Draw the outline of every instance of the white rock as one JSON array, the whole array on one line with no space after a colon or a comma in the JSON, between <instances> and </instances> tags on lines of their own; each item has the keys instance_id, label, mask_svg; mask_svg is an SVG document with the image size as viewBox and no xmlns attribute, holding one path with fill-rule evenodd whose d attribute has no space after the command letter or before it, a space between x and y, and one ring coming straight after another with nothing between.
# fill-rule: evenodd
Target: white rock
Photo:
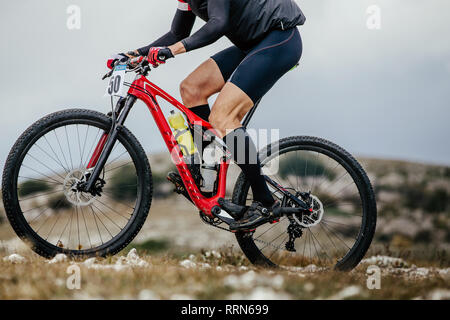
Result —
<instances>
[{"instance_id":1,"label":"white rock","mask_svg":"<svg viewBox=\"0 0 450 320\"><path fill-rule=\"evenodd\" d=\"M158 296L154 291L148 289L144 289L139 292L138 297L139 300L160 300L159 294Z\"/></svg>"},{"instance_id":2,"label":"white rock","mask_svg":"<svg viewBox=\"0 0 450 320\"><path fill-rule=\"evenodd\" d=\"M194 298L188 295L182 294L173 294L170 298L170 300L194 300Z\"/></svg>"},{"instance_id":3,"label":"white rock","mask_svg":"<svg viewBox=\"0 0 450 320\"><path fill-rule=\"evenodd\" d=\"M149 265L145 260L141 259L137 253L137 251L134 247L133 249L131 249L126 258L126 259L125 263L132 266L145 267Z\"/></svg>"},{"instance_id":4,"label":"white rock","mask_svg":"<svg viewBox=\"0 0 450 320\"><path fill-rule=\"evenodd\" d=\"M429 293L428 298L432 300L449 300L450 298L450 290L446 289L436 289Z\"/></svg>"},{"instance_id":5,"label":"white rock","mask_svg":"<svg viewBox=\"0 0 450 320\"><path fill-rule=\"evenodd\" d=\"M90 269L101 270L110 270L121 271L130 269L132 267L145 267L149 266L149 263L139 257L137 253L136 249L133 248L127 255L126 257L120 256L117 260L115 264L100 264L95 262L97 262L96 258L91 258L84 261L83 265Z\"/></svg>"},{"instance_id":6,"label":"white rock","mask_svg":"<svg viewBox=\"0 0 450 320\"><path fill-rule=\"evenodd\" d=\"M277 292L270 288L264 287L256 287L248 294L244 294L240 292L234 293L228 296L227 299L232 300L286 300L291 299L291 296L286 293L282 292Z\"/></svg>"},{"instance_id":7,"label":"white rock","mask_svg":"<svg viewBox=\"0 0 450 320\"><path fill-rule=\"evenodd\" d=\"M68 259L68 257L64 254L60 254L62 253L58 254L52 259L48 261L49 264L53 264L62 262L66 262Z\"/></svg>"},{"instance_id":8,"label":"white rock","mask_svg":"<svg viewBox=\"0 0 450 320\"><path fill-rule=\"evenodd\" d=\"M415 277L428 277L430 273L430 270L426 268L417 268L413 270L409 273L409 275Z\"/></svg>"},{"instance_id":9,"label":"white rock","mask_svg":"<svg viewBox=\"0 0 450 320\"><path fill-rule=\"evenodd\" d=\"M223 271L223 268L221 266L217 266L216 269L216 271Z\"/></svg>"},{"instance_id":10,"label":"white rock","mask_svg":"<svg viewBox=\"0 0 450 320\"><path fill-rule=\"evenodd\" d=\"M240 266L238 270L241 271L246 271L250 269L246 266Z\"/></svg>"},{"instance_id":11,"label":"white rock","mask_svg":"<svg viewBox=\"0 0 450 320\"><path fill-rule=\"evenodd\" d=\"M239 276L237 275L230 275L224 278L224 285L236 289L247 289L252 288L256 286L263 286L278 289L282 288L284 284L284 280L283 276L279 275L273 276L271 277L259 275L255 271L250 271L246 273Z\"/></svg>"},{"instance_id":12,"label":"white rock","mask_svg":"<svg viewBox=\"0 0 450 320\"><path fill-rule=\"evenodd\" d=\"M212 250L211 253L214 258L219 259L222 257L220 253L214 250Z\"/></svg>"},{"instance_id":13,"label":"white rock","mask_svg":"<svg viewBox=\"0 0 450 320\"><path fill-rule=\"evenodd\" d=\"M330 297L329 299L334 300L340 300L352 297L357 295L361 293L362 292L361 287L353 285L353 286L346 287L336 294Z\"/></svg>"},{"instance_id":14,"label":"white rock","mask_svg":"<svg viewBox=\"0 0 450 320\"><path fill-rule=\"evenodd\" d=\"M281 289L283 287L284 283L284 279L281 275L277 275L272 278L267 278L270 279L269 283L271 287L278 289Z\"/></svg>"},{"instance_id":15,"label":"white rock","mask_svg":"<svg viewBox=\"0 0 450 320\"><path fill-rule=\"evenodd\" d=\"M309 282L308 282L304 284L304 290L307 292L311 292L313 291L315 287L313 283Z\"/></svg>"},{"instance_id":16,"label":"white rock","mask_svg":"<svg viewBox=\"0 0 450 320\"><path fill-rule=\"evenodd\" d=\"M380 267L385 267L385 268L389 267L398 268L408 267L408 263L403 260L404 259L385 256L377 255L379 256L373 256L369 258L362 260L361 263L364 264L376 265Z\"/></svg>"},{"instance_id":17,"label":"white rock","mask_svg":"<svg viewBox=\"0 0 450 320\"><path fill-rule=\"evenodd\" d=\"M8 256L3 258L3 261L9 262L14 264L18 264L25 263L27 259L18 254L12 254Z\"/></svg>"},{"instance_id":18,"label":"white rock","mask_svg":"<svg viewBox=\"0 0 450 320\"><path fill-rule=\"evenodd\" d=\"M445 268L447 269L441 269L438 271L439 275L440 275L446 278L450 276L450 268Z\"/></svg>"},{"instance_id":19,"label":"white rock","mask_svg":"<svg viewBox=\"0 0 450 320\"><path fill-rule=\"evenodd\" d=\"M254 271L250 271L246 273L239 277L240 278L239 280L240 286L245 287L252 287L256 282L257 278L257 274Z\"/></svg>"},{"instance_id":20,"label":"white rock","mask_svg":"<svg viewBox=\"0 0 450 320\"><path fill-rule=\"evenodd\" d=\"M84 261L83 264L88 267L90 267L96 263L96 258L94 257L92 258L90 258Z\"/></svg>"},{"instance_id":21,"label":"white rock","mask_svg":"<svg viewBox=\"0 0 450 320\"><path fill-rule=\"evenodd\" d=\"M180 265L181 266L185 268L195 268L197 266L196 263L188 259L184 260L179 263Z\"/></svg>"}]
</instances>

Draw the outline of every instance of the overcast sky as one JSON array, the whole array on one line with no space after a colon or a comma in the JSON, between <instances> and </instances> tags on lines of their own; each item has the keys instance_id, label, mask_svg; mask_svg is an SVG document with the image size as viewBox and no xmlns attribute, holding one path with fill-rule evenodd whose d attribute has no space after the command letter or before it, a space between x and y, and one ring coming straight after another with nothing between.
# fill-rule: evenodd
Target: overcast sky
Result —
<instances>
[{"instance_id":1,"label":"overcast sky","mask_svg":"<svg viewBox=\"0 0 450 320\"><path fill-rule=\"evenodd\" d=\"M413 160L450 165L450 40L450 0L298 0L307 18L306 24L300 28L303 39L304 49L300 68L286 75L265 97L257 114L250 124L255 128L280 128L280 136L301 135L314 135L330 139L356 155ZM3 1L0 16L0 32L1 38L0 65L3 72L0 81L1 118L0 169L15 139L33 122L44 115L64 108L81 107L107 112L110 107L107 99L103 98L106 84L99 79L105 71L105 60L110 54L133 49L145 45L168 30L176 7L176 0L80 1L47 0L31 1ZM150 79L179 99L178 85L196 66L216 52L230 45L229 40L223 39L213 45L176 58L151 73ZM165 149L163 143L145 105L140 103L135 108L126 125L139 137L147 152L157 152ZM69 5L78 5L81 10L81 30L68 30L66 9ZM381 10L381 30L369 30L366 25L368 17L366 10L371 5L378 5ZM197 20L196 29L203 24Z\"/></svg>"}]
</instances>

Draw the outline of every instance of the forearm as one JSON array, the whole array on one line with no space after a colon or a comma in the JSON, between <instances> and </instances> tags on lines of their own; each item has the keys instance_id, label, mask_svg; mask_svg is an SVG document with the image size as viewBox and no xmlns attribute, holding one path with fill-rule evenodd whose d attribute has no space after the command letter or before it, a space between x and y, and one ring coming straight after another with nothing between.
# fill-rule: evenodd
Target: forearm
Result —
<instances>
[{"instance_id":1,"label":"forearm","mask_svg":"<svg viewBox=\"0 0 450 320\"><path fill-rule=\"evenodd\" d=\"M181 41L176 43L175 44L168 47L171 51L174 56L181 54L186 52L186 50L182 42Z\"/></svg>"},{"instance_id":2,"label":"forearm","mask_svg":"<svg viewBox=\"0 0 450 320\"><path fill-rule=\"evenodd\" d=\"M150 48L153 47L164 47L169 46L174 44L180 40L174 35L172 31L169 31L169 32L150 44L144 47L140 48L136 50L141 56L147 56Z\"/></svg>"}]
</instances>

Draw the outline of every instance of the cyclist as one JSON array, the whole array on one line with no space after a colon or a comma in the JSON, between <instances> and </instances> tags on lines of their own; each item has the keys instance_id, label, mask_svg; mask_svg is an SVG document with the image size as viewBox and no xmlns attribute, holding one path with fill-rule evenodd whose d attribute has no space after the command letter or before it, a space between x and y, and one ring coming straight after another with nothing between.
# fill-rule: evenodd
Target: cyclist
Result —
<instances>
[{"instance_id":1,"label":"cyclist","mask_svg":"<svg viewBox=\"0 0 450 320\"><path fill-rule=\"evenodd\" d=\"M299 62L302 52L302 42L297 26L304 24L305 18L301 10L293 0L178 0L178 6L170 31L149 45L125 54L120 54L120 57L145 56L152 65L156 66L177 55L203 47L213 43L223 36L227 37L234 45L214 55L203 63L180 84L180 92L184 105L204 120L209 121L229 148L236 162L250 182L253 194L254 201L240 220L230 225L232 231L247 231L274 219L272 212L280 204L274 200L261 173L261 167L256 148L241 122L244 117L257 101L261 99L281 77ZM191 36L191 33L196 17L200 18L207 23ZM219 94L211 110L208 104L208 98L217 93ZM115 59L110 59L107 66L111 66Z\"/></svg>"}]
</instances>

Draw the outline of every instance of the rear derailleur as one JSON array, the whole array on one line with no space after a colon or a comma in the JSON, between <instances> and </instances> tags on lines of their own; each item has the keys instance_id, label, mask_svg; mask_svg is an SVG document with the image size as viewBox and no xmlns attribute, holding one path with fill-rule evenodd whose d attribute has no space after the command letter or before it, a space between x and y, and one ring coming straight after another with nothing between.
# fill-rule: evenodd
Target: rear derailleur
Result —
<instances>
[{"instance_id":1,"label":"rear derailleur","mask_svg":"<svg viewBox=\"0 0 450 320\"><path fill-rule=\"evenodd\" d=\"M295 245L295 240L303 235L303 228L297 223L293 217L288 217L290 223L287 229L287 232L289 236L289 238L285 245L286 250L292 252L296 252Z\"/></svg>"}]
</instances>

